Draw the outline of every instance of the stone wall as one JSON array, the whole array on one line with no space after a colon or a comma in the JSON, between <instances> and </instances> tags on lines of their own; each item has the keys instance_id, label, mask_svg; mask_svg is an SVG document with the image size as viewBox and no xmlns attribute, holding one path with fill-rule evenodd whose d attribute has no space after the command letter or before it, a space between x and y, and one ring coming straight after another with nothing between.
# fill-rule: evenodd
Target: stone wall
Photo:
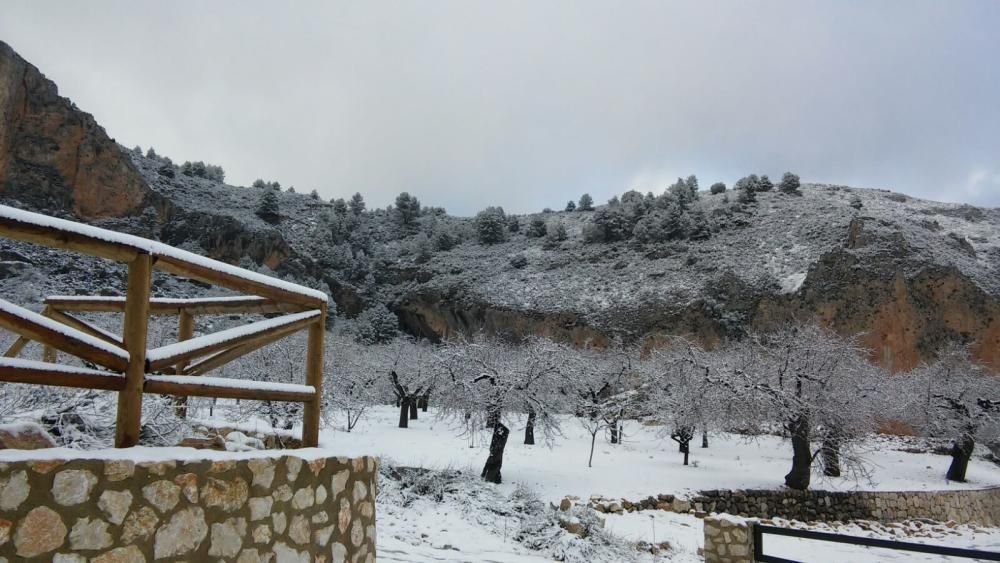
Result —
<instances>
[{"instance_id":1,"label":"stone wall","mask_svg":"<svg viewBox=\"0 0 1000 563\"><path fill-rule=\"evenodd\" d=\"M888 521L897 521L921 517L943 521L952 520L962 524L973 523L990 526L1000 526L1000 488L977 490L894 492L851 491L847 492L776 490L717 490L703 491L691 499L692 506L696 511L738 514L742 516L766 518L778 517L805 521L865 519Z\"/></svg>"},{"instance_id":2,"label":"stone wall","mask_svg":"<svg viewBox=\"0 0 1000 563\"><path fill-rule=\"evenodd\" d=\"M753 538L750 526L746 521L723 514L718 516L710 516L703 519L704 546L703 551L705 563L753 563Z\"/></svg>"},{"instance_id":3,"label":"stone wall","mask_svg":"<svg viewBox=\"0 0 1000 563\"><path fill-rule=\"evenodd\" d=\"M373 562L375 557L375 493L377 470L375 458L322 457L314 459L291 456L266 457L263 453L254 458L148 462L142 463L120 460L80 459L0 462L0 562L30 560L107 563L164 560L255 562L327 561Z\"/></svg>"}]
</instances>

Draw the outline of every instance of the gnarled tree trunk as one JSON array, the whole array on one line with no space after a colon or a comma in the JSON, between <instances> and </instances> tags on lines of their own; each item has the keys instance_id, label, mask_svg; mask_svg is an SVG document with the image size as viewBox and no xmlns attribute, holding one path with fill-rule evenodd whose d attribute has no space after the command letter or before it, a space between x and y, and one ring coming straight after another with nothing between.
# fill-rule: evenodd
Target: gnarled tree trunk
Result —
<instances>
[{"instance_id":1,"label":"gnarled tree trunk","mask_svg":"<svg viewBox=\"0 0 1000 563\"><path fill-rule=\"evenodd\" d=\"M409 404L409 418L412 420L418 420L418 411L417 404L420 399L414 398L410 398L408 402Z\"/></svg>"},{"instance_id":2,"label":"gnarled tree trunk","mask_svg":"<svg viewBox=\"0 0 1000 563\"><path fill-rule=\"evenodd\" d=\"M951 452L952 460L946 475L946 478L951 481L966 482L966 474L968 465L974 450L975 443L973 439L966 434L953 442Z\"/></svg>"},{"instance_id":3,"label":"gnarled tree trunk","mask_svg":"<svg viewBox=\"0 0 1000 563\"><path fill-rule=\"evenodd\" d=\"M408 428L409 412L410 406L408 398L401 398L399 402L400 407L400 411L398 427L401 428Z\"/></svg>"},{"instance_id":4,"label":"gnarled tree trunk","mask_svg":"<svg viewBox=\"0 0 1000 563\"><path fill-rule=\"evenodd\" d=\"M534 426L536 415L534 411L529 411L525 430L524 441L524 445L535 445L534 432Z\"/></svg>"},{"instance_id":5,"label":"gnarled tree trunk","mask_svg":"<svg viewBox=\"0 0 1000 563\"><path fill-rule=\"evenodd\" d=\"M811 473L812 453L810 449L810 438L809 417L804 414L800 414L789 423L788 429L793 449L792 469L785 477L785 484L790 488L800 490L806 490L810 484Z\"/></svg>"},{"instance_id":6,"label":"gnarled tree trunk","mask_svg":"<svg viewBox=\"0 0 1000 563\"><path fill-rule=\"evenodd\" d=\"M504 424L497 422L493 427L493 431L490 446L490 453L482 471L481 477L486 481L499 484L502 480L501 471L504 451L510 431Z\"/></svg>"},{"instance_id":7,"label":"gnarled tree trunk","mask_svg":"<svg viewBox=\"0 0 1000 563\"><path fill-rule=\"evenodd\" d=\"M824 475L830 477L841 477L841 467L839 453L840 444L838 439L834 437L828 437L823 440L820 452L823 471Z\"/></svg>"}]
</instances>

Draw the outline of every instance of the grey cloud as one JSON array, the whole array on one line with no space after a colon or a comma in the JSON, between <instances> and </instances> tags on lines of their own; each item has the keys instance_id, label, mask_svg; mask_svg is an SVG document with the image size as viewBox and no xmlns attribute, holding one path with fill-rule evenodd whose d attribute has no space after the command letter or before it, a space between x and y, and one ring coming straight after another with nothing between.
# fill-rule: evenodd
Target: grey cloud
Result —
<instances>
[{"instance_id":1,"label":"grey cloud","mask_svg":"<svg viewBox=\"0 0 1000 563\"><path fill-rule=\"evenodd\" d=\"M588 190L599 202L628 188L659 191L676 176L696 173L703 182L732 181L745 174L797 171L805 180L887 188L926 198L1000 206L1000 9L997 2L538 2L353 2L349 3L179 2L161 3L6 1L0 19L0 36L61 86L63 92L92 114L123 144L151 146L177 160L198 159L224 165L232 182L247 184L259 176L332 197L361 191L374 206L386 205L401 190L464 215L496 203L519 213L558 206Z\"/></svg>"}]
</instances>

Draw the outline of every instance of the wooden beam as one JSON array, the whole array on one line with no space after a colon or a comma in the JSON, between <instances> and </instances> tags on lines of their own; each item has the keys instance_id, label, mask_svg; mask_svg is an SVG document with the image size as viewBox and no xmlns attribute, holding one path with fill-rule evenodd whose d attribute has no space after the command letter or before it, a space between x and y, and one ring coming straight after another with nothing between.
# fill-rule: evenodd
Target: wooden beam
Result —
<instances>
[{"instance_id":1,"label":"wooden beam","mask_svg":"<svg viewBox=\"0 0 1000 563\"><path fill-rule=\"evenodd\" d=\"M296 326L288 329L276 331L262 335L222 351L188 367L181 374L186 375L202 375L220 367L236 359L268 345L301 330L301 327Z\"/></svg>"},{"instance_id":2,"label":"wooden beam","mask_svg":"<svg viewBox=\"0 0 1000 563\"><path fill-rule=\"evenodd\" d=\"M178 342L182 342L191 339L194 333L194 317L189 313L182 310L179 315L178 326ZM188 401L186 396L177 396L173 398L175 412L178 417L182 419L186 419ZM175 367L176 373L183 373L188 364L187 359L178 363Z\"/></svg>"},{"instance_id":3,"label":"wooden beam","mask_svg":"<svg viewBox=\"0 0 1000 563\"><path fill-rule=\"evenodd\" d=\"M129 262L139 253L139 249L120 243L107 241L99 238L53 227L23 222L10 217L0 216L0 236L55 248L74 251L121 262Z\"/></svg>"},{"instance_id":4,"label":"wooden beam","mask_svg":"<svg viewBox=\"0 0 1000 563\"><path fill-rule=\"evenodd\" d=\"M288 313L300 312L310 308L305 306L278 302L268 298L253 296L244 296L237 299L228 297L183 299L161 298L150 298L150 315L179 315L184 312L194 315L250 313L261 314ZM44 302L55 309L62 311L101 312L123 312L125 307L124 297L82 296L49 296Z\"/></svg>"},{"instance_id":5,"label":"wooden beam","mask_svg":"<svg viewBox=\"0 0 1000 563\"><path fill-rule=\"evenodd\" d=\"M145 392L152 393L179 396L198 396L250 400L301 402L311 402L315 393L311 391L298 391L234 386L226 385L214 385L204 381L212 378L190 377L191 382L157 380L155 375L145 381ZM189 379L182 376L176 379Z\"/></svg>"},{"instance_id":6,"label":"wooden beam","mask_svg":"<svg viewBox=\"0 0 1000 563\"><path fill-rule=\"evenodd\" d=\"M283 289L279 287L214 269L198 264L189 262L170 256L159 256L156 264L156 268L179 276L189 278L241 292L268 298L280 302L301 305L311 308L315 308L327 302L311 296Z\"/></svg>"},{"instance_id":7,"label":"wooden beam","mask_svg":"<svg viewBox=\"0 0 1000 563\"><path fill-rule=\"evenodd\" d=\"M140 254L128 265L128 274L123 340L130 356L125 373L125 385L119 394L116 422L116 435L115 446L119 448L135 446L139 442L143 386L145 374L145 363L148 322L148 312L153 258L147 254Z\"/></svg>"},{"instance_id":8,"label":"wooden beam","mask_svg":"<svg viewBox=\"0 0 1000 563\"><path fill-rule=\"evenodd\" d=\"M92 370L82 369L74 369L70 366L37 362L12 363L0 360L0 381L10 383L38 384L43 385L114 391L119 391L124 388L125 378L118 374L110 374L96 373Z\"/></svg>"},{"instance_id":9,"label":"wooden beam","mask_svg":"<svg viewBox=\"0 0 1000 563\"><path fill-rule=\"evenodd\" d=\"M94 337L119 347L123 347L123 343L120 338L103 331L84 321L52 307L48 307L45 316L46 316Z\"/></svg>"},{"instance_id":10,"label":"wooden beam","mask_svg":"<svg viewBox=\"0 0 1000 563\"><path fill-rule=\"evenodd\" d=\"M23 336L19 336L11 345L8 349L4 354L4 357L9 358L16 358L21 351L31 340Z\"/></svg>"},{"instance_id":11,"label":"wooden beam","mask_svg":"<svg viewBox=\"0 0 1000 563\"><path fill-rule=\"evenodd\" d=\"M315 389L315 395L312 400L304 404L303 419L302 442L305 447L317 447L319 439L321 400L323 372L323 359L325 335L326 305L321 306L321 314L309 327L307 350L305 379L307 384Z\"/></svg>"},{"instance_id":12,"label":"wooden beam","mask_svg":"<svg viewBox=\"0 0 1000 563\"><path fill-rule=\"evenodd\" d=\"M319 310L300 313L269 319L195 338L183 343L177 343L150 350L147 355L149 371L154 372L181 362L204 356L220 350L228 349L248 342L259 336L280 332L295 331L311 323L320 314Z\"/></svg>"},{"instance_id":13,"label":"wooden beam","mask_svg":"<svg viewBox=\"0 0 1000 563\"><path fill-rule=\"evenodd\" d=\"M53 352L45 352L45 356L51 356L56 349L118 372L124 371L128 363L123 353L115 353L111 350L96 347L85 333L71 327L66 326L31 311L4 301L4 306L0 307L0 327L6 329L51 348Z\"/></svg>"}]
</instances>

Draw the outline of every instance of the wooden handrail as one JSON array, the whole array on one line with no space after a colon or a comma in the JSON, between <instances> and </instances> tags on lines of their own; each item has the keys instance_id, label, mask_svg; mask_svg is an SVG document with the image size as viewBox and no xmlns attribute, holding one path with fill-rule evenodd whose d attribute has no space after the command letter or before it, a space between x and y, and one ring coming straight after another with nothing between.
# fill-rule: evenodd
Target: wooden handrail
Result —
<instances>
[{"instance_id":1,"label":"wooden handrail","mask_svg":"<svg viewBox=\"0 0 1000 563\"><path fill-rule=\"evenodd\" d=\"M123 349L97 340L88 334L8 302L0 300L0 327L52 348L72 355L115 371L124 371L128 363L129 353Z\"/></svg>"},{"instance_id":2,"label":"wooden handrail","mask_svg":"<svg viewBox=\"0 0 1000 563\"><path fill-rule=\"evenodd\" d=\"M307 311L302 313L298 313L265 320L172 344L149 350L146 355L149 371L158 371L185 361L201 357L217 351L231 348L253 340L258 337L281 332L290 334L316 321L321 313L317 311Z\"/></svg>"},{"instance_id":3,"label":"wooden handrail","mask_svg":"<svg viewBox=\"0 0 1000 563\"><path fill-rule=\"evenodd\" d=\"M209 315L247 313L265 314L301 312L310 308L300 305L284 303L258 296L227 297L182 299L164 298L150 298L149 313L155 315L179 315L183 313L194 315ZM50 296L44 299L45 304L59 311L94 312L108 312L121 313L125 309L125 296Z\"/></svg>"},{"instance_id":4,"label":"wooden handrail","mask_svg":"<svg viewBox=\"0 0 1000 563\"><path fill-rule=\"evenodd\" d=\"M11 383L40 384L56 386L115 391L121 391L125 384L125 378L120 374L62 365L15 358L0 358L0 381Z\"/></svg>"}]
</instances>

